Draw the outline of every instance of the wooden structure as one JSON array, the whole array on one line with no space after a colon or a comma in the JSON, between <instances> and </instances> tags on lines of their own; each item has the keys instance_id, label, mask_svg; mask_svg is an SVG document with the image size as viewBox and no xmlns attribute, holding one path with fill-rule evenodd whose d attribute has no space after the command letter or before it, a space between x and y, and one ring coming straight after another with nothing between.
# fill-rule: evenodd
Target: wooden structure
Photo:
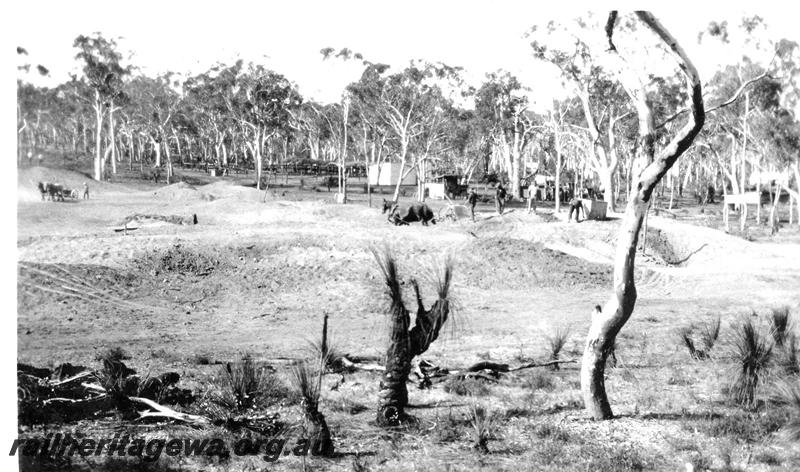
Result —
<instances>
[{"instance_id":1,"label":"wooden structure","mask_svg":"<svg viewBox=\"0 0 800 472\"><path fill-rule=\"evenodd\" d=\"M600 220L605 220L607 216L607 202L601 200L585 199L581 200L585 215L585 219Z\"/></svg>"},{"instance_id":2,"label":"wooden structure","mask_svg":"<svg viewBox=\"0 0 800 472\"><path fill-rule=\"evenodd\" d=\"M747 192L740 194L726 194L724 197L724 203L723 218L726 232L730 230L729 225L729 217L730 205L740 205L740 230L744 231L747 214L748 205L756 205L760 207L760 194L757 192Z\"/></svg>"}]
</instances>

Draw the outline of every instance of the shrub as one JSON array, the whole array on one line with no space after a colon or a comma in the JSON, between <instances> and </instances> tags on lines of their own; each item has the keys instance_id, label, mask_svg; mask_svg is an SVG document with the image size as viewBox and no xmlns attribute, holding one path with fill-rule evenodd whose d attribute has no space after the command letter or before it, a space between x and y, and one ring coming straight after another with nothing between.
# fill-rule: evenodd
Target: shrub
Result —
<instances>
[{"instance_id":1,"label":"shrub","mask_svg":"<svg viewBox=\"0 0 800 472\"><path fill-rule=\"evenodd\" d=\"M443 387L445 392L461 396L485 396L489 394L490 390L486 383L486 381L471 377L467 378L462 377L452 377L445 382Z\"/></svg>"},{"instance_id":2,"label":"shrub","mask_svg":"<svg viewBox=\"0 0 800 472\"><path fill-rule=\"evenodd\" d=\"M800 378L795 378L793 381L787 380L778 381L773 388L772 399L776 404L786 407L789 419L781 429L782 434L790 441L800 441Z\"/></svg>"},{"instance_id":3,"label":"shrub","mask_svg":"<svg viewBox=\"0 0 800 472\"><path fill-rule=\"evenodd\" d=\"M240 362L226 364L220 368L220 377L224 385L226 394L221 400L224 406L240 411L244 411L257 406L264 400L286 395L285 389L275 375L264 366L259 366L248 353L244 353Z\"/></svg>"},{"instance_id":4,"label":"shrub","mask_svg":"<svg viewBox=\"0 0 800 472\"><path fill-rule=\"evenodd\" d=\"M491 412L485 408L476 404L472 404L470 409L468 418L473 434L474 443L473 447L480 452L485 454L489 452L488 447L488 441L494 439L497 425L496 416Z\"/></svg>"},{"instance_id":5,"label":"shrub","mask_svg":"<svg viewBox=\"0 0 800 472\"><path fill-rule=\"evenodd\" d=\"M705 351L696 349L693 338L693 331L691 327L685 327L678 329L677 334L682 343L686 346L688 350L691 357L692 358L697 360L701 359L705 359L707 355Z\"/></svg>"},{"instance_id":6,"label":"shrub","mask_svg":"<svg viewBox=\"0 0 800 472\"><path fill-rule=\"evenodd\" d=\"M525 379L524 384L525 387L530 390L536 390L551 391L555 388L555 384L553 374L546 371L539 370L533 372Z\"/></svg>"},{"instance_id":7,"label":"shrub","mask_svg":"<svg viewBox=\"0 0 800 472\"><path fill-rule=\"evenodd\" d=\"M798 352L800 351L800 347L798 347L798 340L796 335L792 334L787 336L782 349L780 363L786 372L787 374L794 375L800 374L800 359L798 359Z\"/></svg>"},{"instance_id":8,"label":"shrub","mask_svg":"<svg viewBox=\"0 0 800 472\"><path fill-rule=\"evenodd\" d=\"M179 243L167 249L161 249L156 251L143 254L135 259L134 263L139 269L152 275L158 275L164 273L176 273L185 275L204 276L221 267L222 263L217 259L201 251L183 248Z\"/></svg>"},{"instance_id":9,"label":"shrub","mask_svg":"<svg viewBox=\"0 0 800 472\"><path fill-rule=\"evenodd\" d=\"M293 385L302 398L304 412L307 423L305 428L308 439L314 446L315 453L329 458L336 452L332 441L331 434L324 416L319 410L319 402L321 390L321 380L324 368L324 360L320 359L316 369L312 369L305 361L292 366L292 377Z\"/></svg>"},{"instance_id":10,"label":"shrub","mask_svg":"<svg viewBox=\"0 0 800 472\"><path fill-rule=\"evenodd\" d=\"M705 418L684 423L684 428L690 431L697 431L712 437L727 438L748 442L759 442L771 434L778 431L786 422L786 414L775 407L762 413L737 411L724 415L709 415Z\"/></svg>"},{"instance_id":11,"label":"shrub","mask_svg":"<svg viewBox=\"0 0 800 472\"><path fill-rule=\"evenodd\" d=\"M776 346L782 347L786 341L787 333L790 333L792 325L790 317L790 310L788 306L772 309L770 318L769 318L771 326L771 333Z\"/></svg>"},{"instance_id":12,"label":"shrub","mask_svg":"<svg viewBox=\"0 0 800 472\"><path fill-rule=\"evenodd\" d=\"M719 337L721 325L721 319L718 315L714 320L703 325L700 335L703 346L707 354L710 354Z\"/></svg>"},{"instance_id":13,"label":"shrub","mask_svg":"<svg viewBox=\"0 0 800 472\"><path fill-rule=\"evenodd\" d=\"M100 384L105 389L117 408L121 410L127 409L130 403L127 397L135 392L136 383L127 378L135 372L121 361L130 357L120 347L112 347L102 353L98 357L102 364L98 374Z\"/></svg>"},{"instance_id":14,"label":"shrub","mask_svg":"<svg viewBox=\"0 0 800 472\"><path fill-rule=\"evenodd\" d=\"M319 341L310 341L309 345L311 353L311 358L322 360L322 365L327 369L336 372L344 370L343 360L345 356L336 346L328 334L328 321L329 315L324 313L322 334Z\"/></svg>"},{"instance_id":15,"label":"shrub","mask_svg":"<svg viewBox=\"0 0 800 472\"><path fill-rule=\"evenodd\" d=\"M756 403L757 392L772 355L772 348L757 329L749 318L735 328L734 349L734 359L736 363L736 371L733 383L729 390L729 394L734 402L745 407L753 407Z\"/></svg>"},{"instance_id":16,"label":"shrub","mask_svg":"<svg viewBox=\"0 0 800 472\"><path fill-rule=\"evenodd\" d=\"M538 439L552 439L558 441L565 442L565 443L570 441L570 434L566 429L559 425L555 425L548 423L538 424L534 429L534 433Z\"/></svg>"},{"instance_id":17,"label":"shrub","mask_svg":"<svg viewBox=\"0 0 800 472\"><path fill-rule=\"evenodd\" d=\"M570 334L569 328L558 328L553 335L547 337L550 354L550 360L555 361L559 360L559 355L566 344ZM554 370L559 370L559 364L554 364L550 367Z\"/></svg>"}]
</instances>

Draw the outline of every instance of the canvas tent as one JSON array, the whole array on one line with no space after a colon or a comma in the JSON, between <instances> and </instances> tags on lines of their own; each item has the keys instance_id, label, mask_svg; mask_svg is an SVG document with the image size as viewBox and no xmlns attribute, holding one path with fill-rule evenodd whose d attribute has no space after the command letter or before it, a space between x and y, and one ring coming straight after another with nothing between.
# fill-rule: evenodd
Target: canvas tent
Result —
<instances>
[{"instance_id":1,"label":"canvas tent","mask_svg":"<svg viewBox=\"0 0 800 472\"><path fill-rule=\"evenodd\" d=\"M383 163L381 164L374 164L369 166L368 179L371 186L385 185L387 186L396 184L400 173L401 163ZM402 173L408 172L400 185L416 185L417 181L417 174L415 169L410 169L407 165Z\"/></svg>"}]
</instances>

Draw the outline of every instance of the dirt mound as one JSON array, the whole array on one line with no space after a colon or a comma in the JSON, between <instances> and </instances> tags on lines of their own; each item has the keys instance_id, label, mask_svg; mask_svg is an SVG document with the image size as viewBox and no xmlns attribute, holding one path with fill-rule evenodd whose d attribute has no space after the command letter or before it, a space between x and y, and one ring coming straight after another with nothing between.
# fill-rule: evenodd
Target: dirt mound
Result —
<instances>
[{"instance_id":1,"label":"dirt mound","mask_svg":"<svg viewBox=\"0 0 800 472\"><path fill-rule=\"evenodd\" d=\"M697 226L662 218L651 218L647 239L647 250L667 264L684 266L701 264L716 263L723 259L728 259L730 255L752 250L753 243L737 238L715 229Z\"/></svg>"},{"instance_id":2,"label":"dirt mound","mask_svg":"<svg viewBox=\"0 0 800 472\"><path fill-rule=\"evenodd\" d=\"M218 181L212 183L197 187L198 191L211 196L215 199L232 198L243 201L262 201L265 193L252 187L247 187L227 181Z\"/></svg>"},{"instance_id":3,"label":"dirt mound","mask_svg":"<svg viewBox=\"0 0 800 472\"><path fill-rule=\"evenodd\" d=\"M463 261L459 262L459 271L465 284L482 288L501 288L516 289L541 287L604 286L612 281L612 266L589 262L562 252L550 249L541 244L525 240L502 237L494 237L476 240L467 247L463 254Z\"/></svg>"},{"instance_id":4,"label":"dirt mound","mask_svg":"<svg viewBox=\"0 0 800 472\"><path fill-rule=\"evenodd\" d=\"M119 223L119 226L129 225L133 222L133 226L144 225L156 223L165 223L183 225L196 224L195 216L191 215L187 217L176 215L141 214L137 213L126 217Z\"/></svg>"},{"instance_id":5,"label":"dirt mound","mask_svg":"<svg viewBox=\"0 0 800 472\"><path fill-rule=\"evenodd\" d=\"M193 186L183 182L180 182L163 187L152 194L157 198L164 200L174 201L175 200L183 201L190 200L198 200L211 201L215 199L214 196L200 191Z\"/></svg>"}]
</instances>

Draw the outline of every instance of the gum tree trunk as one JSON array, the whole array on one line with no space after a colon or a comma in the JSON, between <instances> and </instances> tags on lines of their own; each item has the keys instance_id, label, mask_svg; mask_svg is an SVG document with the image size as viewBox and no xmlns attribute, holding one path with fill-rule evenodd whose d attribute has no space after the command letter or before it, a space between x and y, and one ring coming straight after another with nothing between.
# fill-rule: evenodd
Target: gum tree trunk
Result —
<instances>
[{"instance_id":1,"label":"gum tree trunk","mask_svg":"<svg viewBox=\"0 0 800 472\"><path fill-rule=\"evenodd\" d=\"M677 159L691 144L703 125L705 113L699 76L695 68L678 43L651 13L642 11L636 12L637 17L661 39L673 54L686 78L688 91L691 98L691 115L688 122L659 154L655 156L655 128L652 114L641 80L633 75L627 66L620 60L612 41L613 31L617 11L610 14L606 29L611 53L622 64L618 72L619 78L636 108L639 121L639 134L635 158L640 172L634 171L635 179L620 230L614 262L614 293L602 308L597 306L593 314L581 366L581 385L586 409L595 420L612 419L613 413L605 390L604 377L606 359L613 349L616 337L633 312L637 296L634 280L634 264L639 233L654 189Z\"/></svg>"},{"instance_id":2,"label":"gum tree trunk","mask_svg":"<svg viewBox=\"0 0 800 472\"><path fill-rule=\"evenodd\" d=\"M99 90L95 90L95 101L94 106L96 114L96 132L95 149L94 172L94 179L98 181L102 180L102 159L103 157L101 148L102 130L103 119L102 112L102 104Z\"/></svg>"}]
</instances>

